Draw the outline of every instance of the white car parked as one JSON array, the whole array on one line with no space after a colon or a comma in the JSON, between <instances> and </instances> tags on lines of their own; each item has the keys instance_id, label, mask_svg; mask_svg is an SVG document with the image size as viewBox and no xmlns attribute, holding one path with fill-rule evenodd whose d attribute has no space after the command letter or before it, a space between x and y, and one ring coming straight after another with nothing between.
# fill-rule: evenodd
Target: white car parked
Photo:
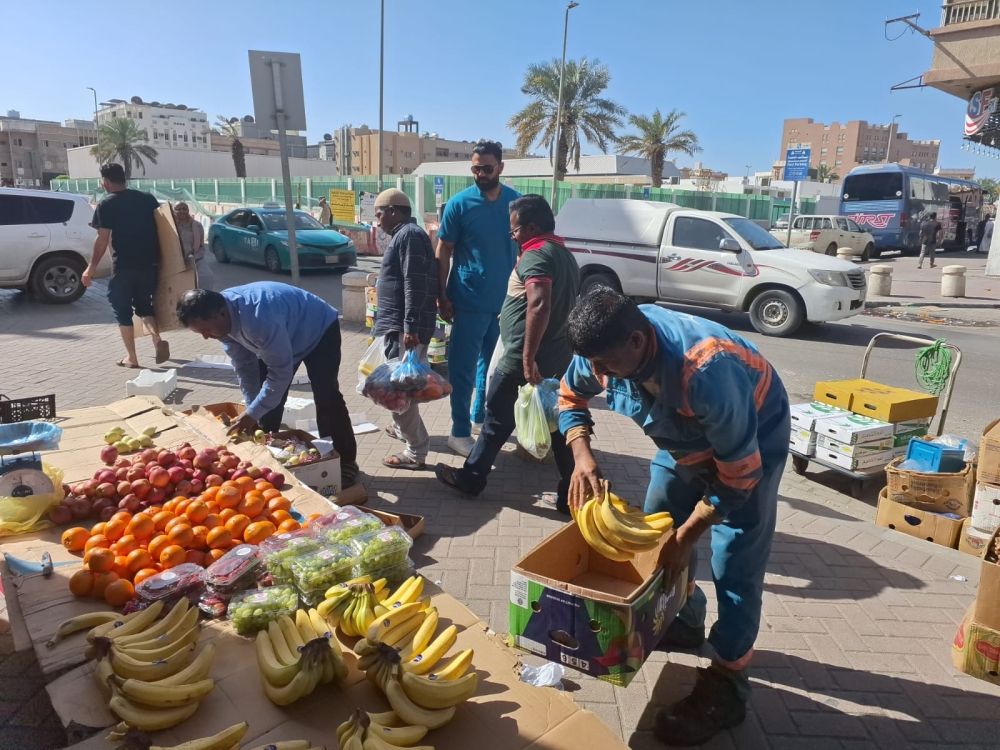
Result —
<instances>
[{"instance_id":1,"label":"white car parked","mask_svg":"<svg viewBox=\"0 0 1000 750\"><path fill-rule=\"evenodd\" d=\"M873 236L863 229L850 218L836 215L799 215L792 221L791 238L787 243L788 247L808 250L836 257L838 247L849 247L865 261L879 257L880 253L876 250ZM787 223L784 229L773 228L771 234L784 243L788 238Z\"/></svg>"},{"instance_id":2,"label":"white car parked","mask_svg":"<svg viewBox=\"0 0 1000 750\"><path fill-rule=\"evenodd\" d=\"M86 196L48 191L0 188L0 288L28 289L41 300L51 303L70 303L80 298L85 291L81 277L92 255L96 232L90 225L94 212ZM109 252L102 260L95 276L107 276L112 269Z\"/></svg>"},{"instance_id":3,"label":"white car parked","mask_svg":"<svg viewBox=\"0 0 1000 750\"><path fill-rule=\"evenodd\" d=\"M753 221L737 215L688 209L673 204L625 199L569 199L556 217L556 233L566 238L567 247L573 252L581 271L581 295L597 283L612 287L638 299L697 306L749 313L754 329L766 335L789 336L805 321L818 322L840 320L863 312L866 289L865 273L851 262L788 248Z\"/></svg>"}]
</instances>

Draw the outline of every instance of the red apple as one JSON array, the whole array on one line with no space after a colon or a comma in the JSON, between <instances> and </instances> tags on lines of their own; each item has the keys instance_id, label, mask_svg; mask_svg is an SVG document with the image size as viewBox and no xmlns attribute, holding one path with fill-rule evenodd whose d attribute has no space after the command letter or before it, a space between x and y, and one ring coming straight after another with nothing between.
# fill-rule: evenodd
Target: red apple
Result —
<instances>
[{"instance_id":1,"label":"red apple","mask_svg":"<svg viewBox=\"0 0 1000 750\"><path fill-rule=\"evenodd\" d=\"M192 482L186 478L176 483L175 490L176 495L188 497L192 495Z\"/></svg>"},{"instance_id":2,"label":"red apple","mask_svg":"<svg viewBox=\"0 0 1000 750\"><path fill-rule=\"evenodd\" d=\"M169 482L161 488L166 496L169 498L175 496L175 485L171 482Z\"/></svg>"},{"instance_id":3,"label":"red apple","mask_svg":"<svg viewBox=\"0 0 1000 750\"><path fill-rule=\"evenodd\" d=\"M74 519L81 520L88 518L91 512L92 506L89 500L82 498L76 500L71 507L71 511Z\"/></svg>"},{"instance_id":4,"label":"red apple","mask_svg":"<svg viewBox=\"0 0 1000 750\"><path fill-rule=\"evenodd\" d=\"M120 456L114 463L114 468L118 469L124 467L126 468L130 466L131 462L128 457L124 456Z\"/></svg>"},{"instance_id":5,"label":"red apple","mask_svg":"<svg viewBox=\"0 0 1000 750\"><path fill-rule=\"evenodd\" d=\"M205 485L203 481L199 479L190 480L191 487L190 496L194 497L201 494L205 490Z\"/></svg>"},{"instance_id":6,"label":"red apple","mask_svg":"<svg viewBox=\"0 0 1000 750\"><path fill-rule=\"evenodd\" d=\"M118 495L123 497L131 492L131 483L127 481L120 481L116 486L116 491Z\"/></svg>"},{"instance_id":7,"label":"red apple","mask_svg":"<svg viewBox=\"0 0 1000 750\"><path fill-rule=\"evenodd\" d=\"M214 460L208 452L202 451L204 452L198 453L192 461L193 466L197 469L206 470L210 469Z\"/></svg>"},{"instance_id":8,"label":"red apple","mask_svg":"<svg viewBox=\"0 0 1000 750\"><path fill-rule=\"evenodd\" d=\"M113 515L119 511L119 508L114 506L109 506L101 509L99 516L100 521L105 522L110 521Z\"/></svg>"},{"instance_id":9,"label":"red apple","mask_svg":"<svg viewBox=\"0 0 1000 750\"><path fill-rule=\"evenodd\" d=\"M72 503L84 495L70 494L65 496L60 502L60 504L71 508Z\"/></svg>"},{"instance_id":10,"label":"red apple","mask_svg":"<svg viewBox=\"0 0 1000 750\"><path fill-rule=\"evenodd\" d=\"M133 482L140 479L145 479L145 473L143 469L138 469L135 467L131 467L126 474L126 481Z\"/></svg>"},{"instance_id":11,"label":"red apple","mask_svg":"<svg viewBox=\"0 0 1000 750\"><path fill-rule=\"evenodd\" d=\"M92 513L96 516L102 508L116 505L117 502L115 498L100 497L92 501Z\"/></svg>"},{"instance_id":12,"label":"red apple","mask_svg":"<svg viewBox=\"0 0 1000 750\"><path fill-rule=\"evenodd\" d=\"M220 462L228 469L234 469L238 467L239 461L239 457L233 454L229 454L221 457Z\"/></svg>"},{"instance_id":13,"label":"red apple","mask_svg":"<svg viewBox=\"0 0 1000 750\"><path fill-rule=\"evenodd\" d=\"M99 483L114 482L116 479L116 472L111 469L103 469L95 479Z\"/></svg>"},{"instance_id":14,"label":"red apple","mask_svg":"<svg viewBox=\"0 0 1000 750\"><path fill-rule=\"evenodd\" d=\"M204 469L199 468L194 470L192 474L192 478L200 481L205 482L210 473Z\"/></svg>"},{"instance_id":15,"label":"red apple","mask_svg":"<svg viewBox=\"0 0 1000 750\"><path fill-rule=\"evenodd\" d=\"M280 472L272 472L268 480L276 489L280 489L285 485L286 479L284 475Z\"/></svg>"},{"instance_id":16,"label":"red apple","mask_svg":"<svg viewBox=\"0 0 1000 750\"><path fill-rule=\"evenodd\" d=\"M155 467L146 473L151 484L155 487L163 488L171 481L167 471L159 467Z\"/></svg>"},{"instance_id":17,"label":"red apple","mask_svg":"<svg viewBox=\"0 0 1000 750\"><path fill-rule=\"evenodd\" d=\"M193 469L193 464L191 460L187 459L179 459L178 464L184 468L189 471Z\"/></svg>"},{"instance_id":18,"label":"red apple","mask_svg":"<svg viewBox=\"0 0 1000 750\"><path fill-rule=\"evenodd\" d=\"M243 476L247 475L246 468L240 468L233 471L232 479L237 479Z\"/></svg>"},{"instance_id":19,"label":"red apple","mask_svg":"<svg viewBox=\"0 0 1000 750\"><path fill-rule=\"evenodd\" d=\"M65 525L70 523L74 518L72 510L68 507L60 505L52 508L49 512L49 520L56 525Z\"/></svg>"},{"instance_id":20,"label":"red apple","mask_svg":"<svg viewBox=\"0 0 1000 750\"><path fill-rule=\"evenodd\" d=\"M144 499L150 505L161 505L166 499L166 494L162 487L154 487Z\"/></svg>"},{"instance_id":21,"label":"red apple","mask_svg":"<svg viewBox=\"0 0 1000 750\"><path fill-rule=\"evenodd\" d=\"M158 455L158 451L151 448L149 448L142 451L140 455L141 459L144 463L148 464L157 460Z\"/></svg>"},{"instance_id":22,"label":"red apple","mask_svg":"<svg viewBox=\"0 0 1000 750\"><path fill-rule=\"evenodd\" d=\"M128 469L122 468L116 470L115 475L117 481L123 481L127 479Z\"/></svg>"},{"instance_id":23,"label":"red apple","mask_svg":"<svg viewBox=\"0 0 1000 750\"><path fill-rule=\"evenodd\" d=\"M211 464L210 473L218 475L223 476L225 472L227 467L223 465L220 461L216 461Z\"/></svg>"},{"instance_id":24,"label":"red apple","mask_svg":"<svg viewBox=\"0 0 1000 750\"><path fill-rule=\"evenodd\" d=\"M163 450L158 454L157 461L163 466L170 466L178 459L174 452L167 450Z\"/></svg>"},{"instance_id":25,"label":"red apple","mask_svg":"<svg viewBox=\"0 0 1000 750\"><path fill-rule=\"evenodd\" d=\"M140 501L138 497L133 494L125 497L119 504L119 509L128 511L134 513L138 510Z\"/></svg>"},{"instance_id":26,"label":"red apple","mask_svg":"<svg viewBox=\"0 0 1000 750\"><path fill-rule=\"evenodd\" d=\"M161 468L159 464L155 461L150 461L152 462L147 463L145 469L148 478L150 471L157 468Z\"/></svg>"},{"instance_id":27,"label":"red apple","mask_svg":"<svg viewBox=\"0 0 1000 750\"><path fill-rule=\"evenodd\" d=\"M179 459L183 460L192 461L197 455L197 451L192 447L188 445L184 445L177 452Z\"/></svg>"},{"instance_id":28,"label":"red apple","mask_svg":"<svg viewBox=\"0 0 1000 750\"><path fill-rule=\"evenodd\" d=\"M146 479L138 479L140 480L133 481L131 485L131 491L140 499L146 497L152 489L151 483Z\"/></svg>"},{"instance_id":29,"label":"red apple","mask_svg":"<svg viewBox=\"0 0 1000 750\"><path fill-rule=\"evenodd\" d=\"M99 484L95 491L95 497L105 497L110 498L115 496L117 490L115 485L109 482Z\"/></svg>"},{"instance_id":30,"label":"red apple","mask_svg":"<svg viewBox=\"0 0 1000 750\"><path fill-rule=\"evenodd\" d=\"M247 474L255 480L261 478L261 470L256 467L251 465L247 469Z\"/></svg>"},{"instance_id":31,"label":"red apple","mask_svg":"<svg viewBox=\"0 0 1000 750\"><path fill-rule=\"evenodd\" d=\"M223 477L215 474L210 474L205 481L206 487L220 486L224 481Z\"/></svg>"},{"instance_id":32,"label":"red apple","mask_svg":"<svg viewBox=\"0 0 1000 750\"><path fill-rule=\"evenodd\" d=\"M176 484L185 479L186 477L186 473L184 467L175 465L168 469L168 474L170 481Z\"/></svg>"}]
</instances>

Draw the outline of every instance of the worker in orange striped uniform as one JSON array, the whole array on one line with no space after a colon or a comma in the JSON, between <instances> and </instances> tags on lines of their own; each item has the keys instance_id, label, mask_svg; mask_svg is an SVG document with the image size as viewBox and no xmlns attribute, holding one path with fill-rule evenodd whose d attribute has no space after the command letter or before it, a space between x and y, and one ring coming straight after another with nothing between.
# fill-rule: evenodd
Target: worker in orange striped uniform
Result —
<instances>
[{"instance_id":1,"label":"worker in orange striped uniform","mask_svg":"<svg viewBox=\"0 0 1000 750\"><path fill-rule=\"evenodd\" d=\"M567 333L575 355L561 383L559 425L574 453L575 465L569 492L569 505L579 508L592 493L598 494L601 475L589 443L593 426L588 401L604 391L610 409L633 419L657 446L644 508L646 512L668 511L674 516L676 533L665 546L661 560L671 575L679 573L690 559L692 581L696 559L693 544L711 528L712 570L718 605L718 618L707 638L714 651L712 666L700 670L692 695L658 712L655 732L667 745L701 745L717 732L742 723L751 688L745 672L759 630L764 576L775 527L777 494L788 451L790 432L788 397L778 375L754 345L719 324L652 305L640 305L609 287L596 287L588 293L570 315ZM706 597L692 582L687 603L665 633L659 649L699 648L705 640Z\"/></svg>"}]
</instances>

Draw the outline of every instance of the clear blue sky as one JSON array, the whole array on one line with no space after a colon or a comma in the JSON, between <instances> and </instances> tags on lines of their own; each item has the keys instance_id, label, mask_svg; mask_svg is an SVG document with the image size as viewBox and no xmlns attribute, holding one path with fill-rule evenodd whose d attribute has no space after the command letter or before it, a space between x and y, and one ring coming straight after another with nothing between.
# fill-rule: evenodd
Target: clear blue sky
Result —
<instances>
[{"instance_id":1,"label":"clear blue sky","mask_svg":"<svg viewBox=\"0 0 1000 750\"><path fill-rule=\"evenodd\" d=\"M673 0L582 0L571 13L568 56L596 58L609 66L613 80L606 95L638 114L677 107L688 114L687 123L699 136L705 151L697 158L709 166L736 174L767 169L778 155L783 118L806 116L824 122L858 119L884 123L900 113L900 129L914 138L942 140L940 163L944 167L976 166L978 176L1000 176L1000 162L960 150L965 103L932 89L890 92L891 85L919 75L929 67L932 45L929 39L908 32L895 42L887 41L883 20L920 10L925 28L938 25L940 2L904 0L838 0L834 2L791 0L712 0L683 3ZM26 117L58 120L92 117L92 94L84 87L95 86L101 99L133 97L198 106L211 116L252 114L247 49L301 52L310 140L314 141L344 123L378 125L378 0L198 2L187 3L51 0L42 4L16 3L2 12L5 34L0 110L17 109ZM527 101L519 89L526 64L560 56L564 2L553 0L386 0L386 128L411 113L424 129L455 139L493 138L514 145L506 121ZM681 155L680 165L695 161Z\"/></svg>"}]
</instances>

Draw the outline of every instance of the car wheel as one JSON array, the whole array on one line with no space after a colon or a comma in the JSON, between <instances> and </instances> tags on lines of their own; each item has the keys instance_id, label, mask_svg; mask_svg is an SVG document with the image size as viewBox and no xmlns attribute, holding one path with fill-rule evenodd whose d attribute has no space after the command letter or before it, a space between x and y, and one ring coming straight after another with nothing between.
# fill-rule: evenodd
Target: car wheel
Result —
<instances>
[{"instance_id":1,"label":"car wheel","mask_svg":"<svg viewBox=\"0 0 1000 750\"><path fill-rule=\"evenodd\" d=\"M212 251L217 261L222 264L226 264L230 262L230 259L227 254L223 243L219 237L213 238L212 247Z\"/></svg>"},{"instance_id":2,"label":"car wheel","mask_svg":"<svg viewBox=\"0 0 1000 750\"><path fill-rule=\"evenodd\" d=\"M276 250L273 246L267 246L265 253L265 265L268 270L273 273L279 273L282 269L280 259Z\"/></svg>"},{"instance_id":3,"label":"car wheel","mask_svg":"<svg viewBox=\"0 0 1000 750\"><path fill-rule=\"evenodd\" d=\"M37 264L32 271L28 287L42 301L53 304L67 304L75 301L83 295L86 289L82 282L82 275L86 265L79 259L57 256L44 259Z\"/></svg>"},{"instance_id":4,"label":"car wheel","mask_svg":"<svg viewBox=\"0 0 1000 750\"><path fill-rule=\"evenodd\" d=\"M803 322L805 317L804 306L800 299L790 292L779 289L769 289L762 292L753 300L749 311L752 325L761 334L772 336L788 336L795 332Z\"/></svg>"},{"instance_id":5,"label":"car wheel","mask_svg":"<svg viewBox=\"0 0 1000 750\"><path fill-rule=\"evenodd\" d=\"M876 249L873 243L868 243L865 247L862 256L862 261L874 260L880 258L881 254L881 251Z\"/></svg>"},{"instance_id":6,"label":"car wheel","mask_svg":"<svg viewBox=\"0 0 1000 750\"><path fill-rule=\"evenodd\" d=\"M831 256L836 257L838 248L836 243L831 243L827 248L825 253L827 256Z\"/></svg>"},{"instance_id":7,"label":"car wheel","mask_svg":"<svg viewBox=\"0 0 1000 750\"><path fill-rule=\"evenodd\" d=\"M586 276L582 281L580 287L579 296L582 298L593 288L597 286L604 286L612 288L620 293L622 291L619 281L613 274L599 273L593 273Z\"/></svg>"}]
</instances>

